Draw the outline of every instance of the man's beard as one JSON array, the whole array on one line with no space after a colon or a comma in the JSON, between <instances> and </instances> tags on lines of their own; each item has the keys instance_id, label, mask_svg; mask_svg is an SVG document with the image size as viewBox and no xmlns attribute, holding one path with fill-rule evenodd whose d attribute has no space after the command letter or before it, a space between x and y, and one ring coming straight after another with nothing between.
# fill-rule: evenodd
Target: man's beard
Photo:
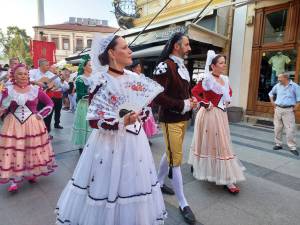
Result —
<instances>
[{"instance_id":1,"label":"man's beard","mask_svg":"<svg viewBox=\"0 0 300 225\"><path fill-rule=\"evenodd\" d=\"M188 58L189 52L184 52L186 53L182 52L184 53L180 54L181 58L184 59Z\"/></svg>"}]
</instances>

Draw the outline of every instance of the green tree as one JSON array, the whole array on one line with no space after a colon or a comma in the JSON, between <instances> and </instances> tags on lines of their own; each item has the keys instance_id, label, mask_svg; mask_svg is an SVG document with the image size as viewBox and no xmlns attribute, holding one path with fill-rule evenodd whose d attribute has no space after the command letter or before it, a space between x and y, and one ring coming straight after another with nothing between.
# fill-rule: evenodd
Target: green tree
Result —
<instances>
[{"instance_id":1,"label":"green tree","mask_svg":"<svg viewBox=\"0 0 300 225\"><path fill-rule=\"evenodd\" d=\"M0 28L0 47L7 58L17 57L23 62L29 65L32 65L32 59L30 55L30 49L29 45L30 41L30 37L29 37L24 29L21 29L16 26L9 26L11 27L7 27L7 30L5 34Z\"/></svg>"}]
</instances>

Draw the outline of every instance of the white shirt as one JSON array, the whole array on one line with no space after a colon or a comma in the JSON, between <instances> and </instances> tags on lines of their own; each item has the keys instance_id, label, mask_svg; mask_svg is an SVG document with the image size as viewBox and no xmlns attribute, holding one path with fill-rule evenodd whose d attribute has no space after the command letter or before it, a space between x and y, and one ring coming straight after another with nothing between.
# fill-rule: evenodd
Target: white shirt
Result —
<instances>
[{"instance_id":1,"label":"white shirt","mask_svg":"<svg viewBox=\"0 0 300 225\"><path fill-rule=\"evenodd\" d=\"M31 81L37 81L43 77L45 76L46 77L50 79L54 77L56 75L49 71L45 72L47 73L41 73L43 72L39 70L41 69L33 69L29 71L30 82ZM60 91L64 92L68 90L69 88L69 86L67 82L65 81L62 83L60 78L58 77L54 79L55 86L57 87L56 91Z\"/></svg>"}]
</instances>

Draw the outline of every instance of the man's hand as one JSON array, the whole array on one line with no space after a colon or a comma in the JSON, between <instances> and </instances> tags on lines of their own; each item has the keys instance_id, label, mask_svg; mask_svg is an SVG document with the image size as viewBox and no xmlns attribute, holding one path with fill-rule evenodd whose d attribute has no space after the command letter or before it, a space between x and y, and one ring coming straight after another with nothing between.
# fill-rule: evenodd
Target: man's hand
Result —
<instances>
[{"instance_id":1,"label":"man's hand","mask_svg":"<svg viewBox=\"0 0 300 225\"><path fill-rule=\"evenodd\" d=\"M274 101L270 103L272 104L272 105L275 109L276 105Z\"/></svg>"},{"instance_id":2,"label":"man's hand","mask_svg":"<svg viewBox=\"0 0 300 225\"><path fill-rule=\"evenodd\" d=\"M190 106L191 110L197 107L197 103L198 103L196 98L194 97L193 97L189 99L190 103Z\"/></svg>"},{"instance_id":3,"label":"man's hand","mask_svg":"<svg viewBox=\"0 0 300 225\"><path fill-rule=\"evenodd\" d=\"M295 112L297 108L297 106L296 104L293 108L294 113Z\"/></svg>"},{"instance_id":4,"label":"man's hand","mask_svg":"<svg viewBox=\"0 0 300 225\"><path fill-rule=\"evenodd\" d=\"M269 97L271 103L275 110L276 105L272 96Z\"/></svg>"}]
</instances>

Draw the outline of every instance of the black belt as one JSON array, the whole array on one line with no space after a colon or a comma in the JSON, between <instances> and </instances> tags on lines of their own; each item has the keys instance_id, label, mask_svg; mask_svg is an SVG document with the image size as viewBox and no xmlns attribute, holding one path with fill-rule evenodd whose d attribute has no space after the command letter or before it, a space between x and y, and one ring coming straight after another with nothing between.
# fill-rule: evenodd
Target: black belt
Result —
<instances>
[{"instance_id":1,"label":"black belt","mask_svg":"<svg viewBox=\"0 0 300 225\"><path fill-rule=\"evenodd\" d=\"M295 106L293 105L276 105L277 107L284 108L290 108Z\"/></svg>"}]
</instances>

